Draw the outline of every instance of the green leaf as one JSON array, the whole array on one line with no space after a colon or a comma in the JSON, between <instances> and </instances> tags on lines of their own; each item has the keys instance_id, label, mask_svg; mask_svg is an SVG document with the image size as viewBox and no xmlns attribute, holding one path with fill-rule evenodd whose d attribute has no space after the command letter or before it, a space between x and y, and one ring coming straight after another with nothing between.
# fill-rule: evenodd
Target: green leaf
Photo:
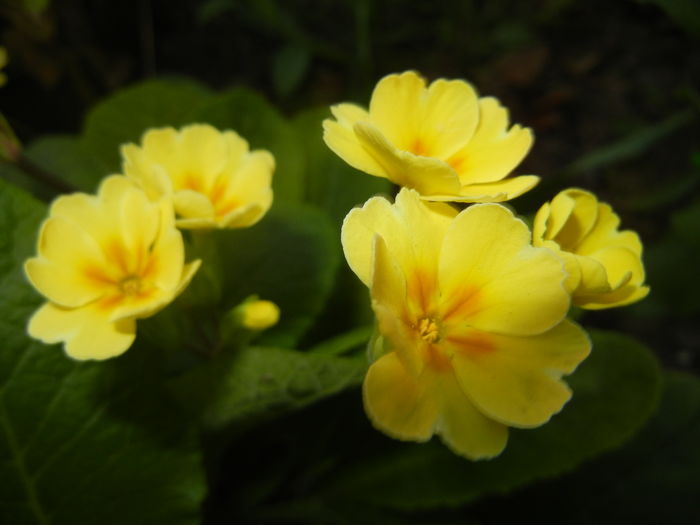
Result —
<instances>
[{"instance_id":1,"label":"green leaf","mask_svg":"<svg viewBox=\"0 0 700 525\"><path fill-rule=\"evenodd\" d=\"M572 175L589 171L603 167L641 155L658 142L681 129L695 119L695 113L689 109L672 115L662 122L653 124L637 129L628 135L611 144L587 153L575 161L567 168L567 172Z\"/></svg>"},{"instance_id":2,"label":"green leaf","mask_svg":"<svg viewBox=\"0 0 700 525\"><path fill-rule=\"evenodd\" d=\"M87 150L78 138L66 135L44 136L31 143L25 152L26 156L38 165L64 181L72 185L78 190L89 192L94 192L103 178L111 173L105 171L102 163Z\"/></svg>"},{"instance_id":3,"label":"green leaf","mask_svg":"<svg viewBox=\"0 0 700 525\"><path fill-rule=\"evenodd\" d=\"M697 512L697 477L700 470L700 380L693 375L676 372L667 372L659 409L644 428L624 448L602 456L584 466L578 471L553 481L534 486L519 493L515 504L508 506L509 515L516 513L528 516L533 522L546 521L545 516L567 516L565 522L572 525L596 523L628 523L682 525L690 523ZM505 522L497 512L489 514L494 523Z\"/></svg>"},{"instance_id":4,"label":"green leaf","mask_svg":"<svg viewBox=\"0 0 700 525\"><path fill-rule=\"evenodd\" d=\"M167 399L144 361L148 348L134 348L122 358L103 363L79 363L68 359L59 347L49 347L30 340L23 331L27 320L41 301L22 275L21 263L33 254L36 232L45 212L44 207L16 188L0 181L0 336L4 343L0 357L0 513L3 523L24 524L51 524L99 523L104 524L197 523L198 509L204 494L204 483L195 436L172 402Z\"/></svg>"},{"instance_id":5,"label":"green leaf","mask_svg":"<svg viewBox=\"0 0 700 525\"><path fill-rule=\"evenodd\" d=\"M634 310L646 317L655 316L662 318L670 316L677 319L683 316L692 316L700 312L700 302L696 299L700 293L700 281L696 278L697 269L700 264L700 202L696 202L671 214L671 228L666 238L648 248L644 256L649 282L652 283L653 293L644 301L634 306Z\"/></svg>"},{"instance_id":6,"label":"green leaf","mask_svg":"<svg viewBox=\"0 0 700 525\"><path fill-rule=\"evenodd\" d=\"M214 232L219 249L223 302L221 311L225 311L235 306L251 295L257 295L262 299L273 301L280 307L281 315L279 323L263 333L260 339L262 344L293 348L321 311L331 290L339 261L339 255L336 244L336 234L325 215L311 208L303 207L278 207L272 209L261 222L251 228Z\"/></svg>"},{"instance_id":7,"label":"green leaf","mask_svg":"<svg viewBox=\"0 0 700 525\"><path fill-rule=\"evenodd\" d=\"M266 100L255 92L244 88L235 88L214 97L196 113L196 120L209 123L221 129L233 129L248 141L252 149L266 149L275 156L276 166L273 182L274 196L276 202L299 202L303 191L304 161L301 151L301 144L292 127Z\"/></svg>"},{"instance_id":8,"label":"green leaf","mask_svg":"<svg viewBox=\"0 0 700 525\"><path fill-rule=\"evenodd\" d=\"M366 347L374 331L374 326L362 326L351 330L324 341L316 345L307 351L321 354L338 355L346 353L358 348Z\"/></svg>"},{"instance_id":9,"label":"green leaf","mask_svg":"<svg viewBox=\"0 0 700 525\"><path fill-rule=\"evenodd\" d=\"M368 175L351 167L331 151L323 141L322 120L332 117L328 108L316 108L298 113L292 121L299 137L303 137L302 144L307 160L304 200L315 205L327 212L339 226L344 217L353 207L362 205L368 199L377 194L389 194L393 187L388 179Z\"/></svg>"},{"instance_id":10,"label":"green leaf","mask_svg":"<svg viewBox=\"0 0 700 525\"><path fill-rule=\"evenodd\" d=\"M358 384L363 377L366 367L366 359L363 355L350 358L333 356L329 354L314 354L272 347L248 347L240 351L222 356L171 382L171 389L190 410L200 413L205 427L211 429L262 419L288 411L297 409Z\"/></svg>"},{"instance_id":11,"label":"green leaf","mask_svg":"<svg viewBox=\"0 0 700 525\"><path fill-rule=\"evenodd\" d=\"M105 175L117 173L121 170L120 145L131 142L139 142L142 134L147 128L172 126L176 128L197 121L197 110L211 95L203 86L188 80L178 79L153 80L132 86L120 91L96 105L87 116L82 137L84 147L100 161Z\"/></svg>"},{"instance_id":12,"label":"green leaf","mask_svg":"<svg viewBox=\"0 0 700 525\"><path fill-rule=\"evenodd\" d=\"M425 445L395 445L383 455L368 458L337 474L327 491L328 498L406 510L464 504L486 494L506 491L571 470L584 461L620 445L630 438L650 416L656 404L659 387L659 373L657 363L647 348L621 333L592 331L594 348L591 355L568 380L574 394L569 404L545 426L531 430L511 430L510 442L502 455L492 461L470 462L454 455L436 439Z\"/></svg>"}]
</instances>

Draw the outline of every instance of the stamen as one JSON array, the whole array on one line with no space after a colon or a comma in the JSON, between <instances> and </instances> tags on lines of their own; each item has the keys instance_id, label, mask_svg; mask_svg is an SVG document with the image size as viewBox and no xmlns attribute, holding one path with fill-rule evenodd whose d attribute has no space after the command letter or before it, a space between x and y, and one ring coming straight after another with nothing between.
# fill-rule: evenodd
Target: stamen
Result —
<instances>
[{"instance_id":1,"label":"stamen","mask_svg":"<svg viewBox=\"0 0 700 525\"><path fill-rule=\"evenodd\" d=\"M140 292L142 284L140 278L136 276L130 276L123 279L119 284L119 288L125 295L132 296L136 295Z\"/></svg>"},{"instance_id":2,"label":"stamen","mask_svg":"<svg viewBox=\"0 0 700 525\"><path fill-rule=\"evenodd\" d=\"M432 344L440 340L439 328L437 324L433 319L429 318L424 318L419 321L418 325L418 329L420 337L427 342Z\"/></svg>"}]
</instances>

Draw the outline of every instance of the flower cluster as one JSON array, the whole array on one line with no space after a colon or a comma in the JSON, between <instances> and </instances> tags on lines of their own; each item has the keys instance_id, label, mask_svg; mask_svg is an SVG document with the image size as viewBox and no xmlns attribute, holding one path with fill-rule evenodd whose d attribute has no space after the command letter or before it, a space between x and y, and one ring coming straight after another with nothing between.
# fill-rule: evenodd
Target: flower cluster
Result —
<instances>
[{"instance_id":1,"label":"flower cluster","mask_svg":"<svg viewBox=\"0 0 700 525\"><path fill-rule=\"evenodd\" d=\"M141 146L130 144L122 147L124 175L113 175L104 180L95 195L77 193L57 198L50 207L49 216L41 226L37 246L37 255L25 262L25 272L30 282L48 300L30 319L28 331L31 336L47 343L64 342L67 354L76 359L105 359L124 353L135 340L136 320L150 316L171 303L188 284L201 264L200 259L185 264L185 244L179 228L236 228L251 226L266 213L272 202L271 178L275 163L272 154L262 150L250 152L247 142L233 131L220 132L208 125L190 125L179 131L170 128L148 130L143 137ZM262 301L250 311L248 323L257 331L276 323L279 315L275 305Z\"/></svg>"},{"instance_id":2,"label":"flower cluster","mask_svg":"<svg viewBox=\"0 0 700 525\"><path fill-rule=\"evenodd\" d=\"M402 187L393 203L380 196L349 212L342 228L342 243L349 266L369 289L379 334L371 347L380 349L363 382L364 407L373 424L392 438L425 442L437 433L454 452L471 459L494 457L505 448L509 426L523 428L540 426L562 409L572 393L561 377L572 372L590 352L590 342L584 330L566 317L572 303L587 308L604 308L631 303L647 295L638 235L618 229L619 220L608 204L600 204L592 194L575 188L563 191L537 213L533 233L509 209L495 202L512 199L532 188L539 179L534 176L506 177L525 155L533 142L530 130L509 124L506 110L493 98L478 98L472 86L462 81L437 80L428 86L414 71L382 78L372 94L369 111L350 103L331 107L336 119L323 122L327 146L351 165L371 175L385 177ZM476 204L457 208L447 202Z\"/></svg>"}]
</instances>

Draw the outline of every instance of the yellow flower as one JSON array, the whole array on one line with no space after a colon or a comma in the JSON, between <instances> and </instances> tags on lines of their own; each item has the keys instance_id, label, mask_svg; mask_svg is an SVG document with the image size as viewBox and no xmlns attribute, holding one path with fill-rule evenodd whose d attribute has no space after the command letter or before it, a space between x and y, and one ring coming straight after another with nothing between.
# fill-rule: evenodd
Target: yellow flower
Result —
<instances>
[{"instance_id":1,"label":"yellow flower","mask_svg":"<svg viewBox=\"0 0 700 525\"><path fill-rule=\"evenodd\" d=\"M274 158L268 151L260 150L249 151L248 143L234 131L220 132L212 126L204 124L195 124L184 127L179 131L172 128L150 129L143 135L140 147L134 144L122 145L123 169L125 174L140 184L153 201L165 195L172 196L178 217L177 227L194 229L215 228L238 228L250 226L260 220L271 206L273 196L271 181L275 165Z\"/></svg>"},{"instance_id":2,"label":"yellow flower","mask_svg":"<svg viewBox=\"0 0 700 525\"><path fill-rule=\"evenodd\" d=\"M417 190L423 198L436 201L499 202L514 198L531 189L540 179L534 175L504 179L520 162L529 150L533 139L529 129L515 125L510 128L507 110L493 97L479 98L471 85L461 80L436 80L427 87L424 79L413 71L383 77L374 89L368 111L354 104L344 103L330 108L336 120L324 120L324 139L329 148L352 166L371 175L387 178L396 184Z\"/></svg>"},{"instance_id":3,"label":"yellow flower","mask_svg":"<svg viewBox=\"0 0 700 525\"><path fill-rule=\"evenodd\" d=\"M562 191L549 203L545 203L536 214L533 227L533 245L549 248L559 254L564 261L569 276L566 282L574 303L586 309L601 309L625 305L642 299L649 293L649 287L644 285L645 273L641 258L642 245L637 234L631 230L619 231L620 220L608 204L599 202L593 194L584 190L573 188Z\"/></svg>"},{"instance_id":4,"label":"yellow flower","mask_svg":"<svg viewBox=\"0 0 700 525\"><path fill-rule=\"evenodd\" d=\"M240 308L241 324L247 329L256 331L263 330L275 325L279 321L280 312L279 307L273 302L266 300L254 300L243 303Z\"/></svg>"},{"instance_id":5,"label":"yellow flower","mask_svg":"<svg viewBox=\"0 0 700 525\"><path fill-rule=\"evenodd\" d=\"M103 181L96 196L80 193L59 197L50 207L49 216L41 226L37 248L38 256L25 261L25 272L31 284L49 300L35 312L28 325L29 335L48 343L64 342L67 354L76 359L104 359L124 353L135 340L136 319L149 317L172 301L188 283L201 262L184 263L184 247L181 233L175 228L172 204L166 200L154 203L125 176L112 176Z\"/></svg>"},{"instance_id":6,"label":"yellow flower","mask_svg":"<svg viewBox=\"0 0 700 525\"><path fill-rule=\"evenodd\" d=\"M373 306L388 352L371 364L363 385L365 410L375 427L389 435L402 440L427 441L435 432L456 453L472 459L492 457L504 450L509 427L537 427L561 409L572 394L560 376L571 373L590 351L590 343L583 329L564 318L569 306L569 295L562 285L565 275L560 259L549 250L531 247L528 227L499 204L476 204L459 213L445 203L425 203L414 191L402 189L393 205L383 198L372 198L360 209L353 209L345 219L342 232L343 248L350 267L370 289Z\"/></svg>"}]
</instances>

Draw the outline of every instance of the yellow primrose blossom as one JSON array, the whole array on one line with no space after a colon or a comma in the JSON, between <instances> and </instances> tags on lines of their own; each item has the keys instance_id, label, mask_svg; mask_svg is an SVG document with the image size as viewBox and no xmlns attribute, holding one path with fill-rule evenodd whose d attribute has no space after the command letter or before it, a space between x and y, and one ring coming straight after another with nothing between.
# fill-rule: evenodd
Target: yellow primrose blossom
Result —
<instances>
[{"instance_id":1,"label":"yellow primrose blossom","mask_svg":"<svg viewBox=\"0 0 700 525\"><path fill-rule=\"evenodd\" d=\"M249 151L248 142L233 131L219 132L216 128L205 124L195 124L183 127L179 132L173 128L150 129L144 134L140 146L129 144L122 146L123 172L143 187L151 199L156 200L166 195L173 198L178 227L196 229L223 228L238 228L251 226L261 219L271 206L273 197L271 181L275 165L274 158L268 151L262 150Z\"/></svg>"},{"instance_id":2,"label":"yellow primrose blossom","mask_svg":"<svg viewBox=\"0 0 700 525\"><path fill-rule=\"evenodd\" d=\"M379 196L371 199L361 208L350 211L343 224L342 239L345 256L351 268L369 288L378 326L388 352L371 364L363 384L364 407L373 424L384 433L401 440L426 441L435 433L456 453L472 459L494 457L504 450L509 427L536 427L548 421L570 398L571 392L560 376L571 373L591 350L586 333L577 325L565 319L570 299L562 283L566 276L560 259L549 250L531 247L528 227L500 204L476 204L459 213L447 204L424 202L414 190L401 189L393 205Z\"/></svg>"},{"instance_id":3,"label":"yellow primrose blossom","mask_svg":"<svg viewBox=\"0 0 700 525\"><path fill-rule=\"evenodd\" d=\"M249 302L245 302L241 307L241 324L246 328L250 330L263 330L275 325L279 321L280 312L279 308L274 302L266 300L254 300Z\"/></svg>"},{"instance_id":4,"label":"yellow primrose blossom","mask_svg":"<svg viewBox=\"0 0 700 525\"><path fill-rule=\"evenodd\" d=\"M144 192L124 176L111 176L103 181L96 196L78 193L60 197L51 204L48 217L41 226L37 247L38 255L26 261L24 268L29 282L49 300L33 314L28 326L29 335L46 343L64 342L67 354L76 359L105 359L124 353L134 341L137 319L151 316L172 301L189 282L199 266L200 260L185 265L182 234L175 227L171 201L150 202Z\"/></svg>"},{"instance_id":5,"label":"yellow primrose blossom","mask_svg":"<svg viewBox=\"0 0 700 525\"><path fill-rule=\"evenodd\" d=\"M642 245L637 234L631 230L619 231L620 220L608 204L599 202L593 194L584 190L572 188L561 192L549 203L545 203L536 214L533 226L533 245L549 248L559 254L564 261L569 275L566 285L572 294L573 303L587 309L602 309L625 305L642 299L649 293L649 287L644 285L645 274L642 259Z\"/></svg>"},{"instance_id":6,"label":"yellow primrose blossom","mask_svg":"<svg viewBox=\"0 0 700 525\"><path fill-rule=\"evenodd\" d=\"M531 131L518 125L509 126L508 112L494 97L479 98L471 85L461 80L438 79L426 87L426 81L414 71L388 75L379 81L373 92L368 110L348 102L334 106L330 109L336 120L328 119L323 122L325 141L329 148L352 166L371 175L387 178L398 185L417 190L427 201L498 202L512 199L531 189L540 179L534 175L504 179L521 161L530 149L533 139Z\"/></svg>"}]
</instances>

